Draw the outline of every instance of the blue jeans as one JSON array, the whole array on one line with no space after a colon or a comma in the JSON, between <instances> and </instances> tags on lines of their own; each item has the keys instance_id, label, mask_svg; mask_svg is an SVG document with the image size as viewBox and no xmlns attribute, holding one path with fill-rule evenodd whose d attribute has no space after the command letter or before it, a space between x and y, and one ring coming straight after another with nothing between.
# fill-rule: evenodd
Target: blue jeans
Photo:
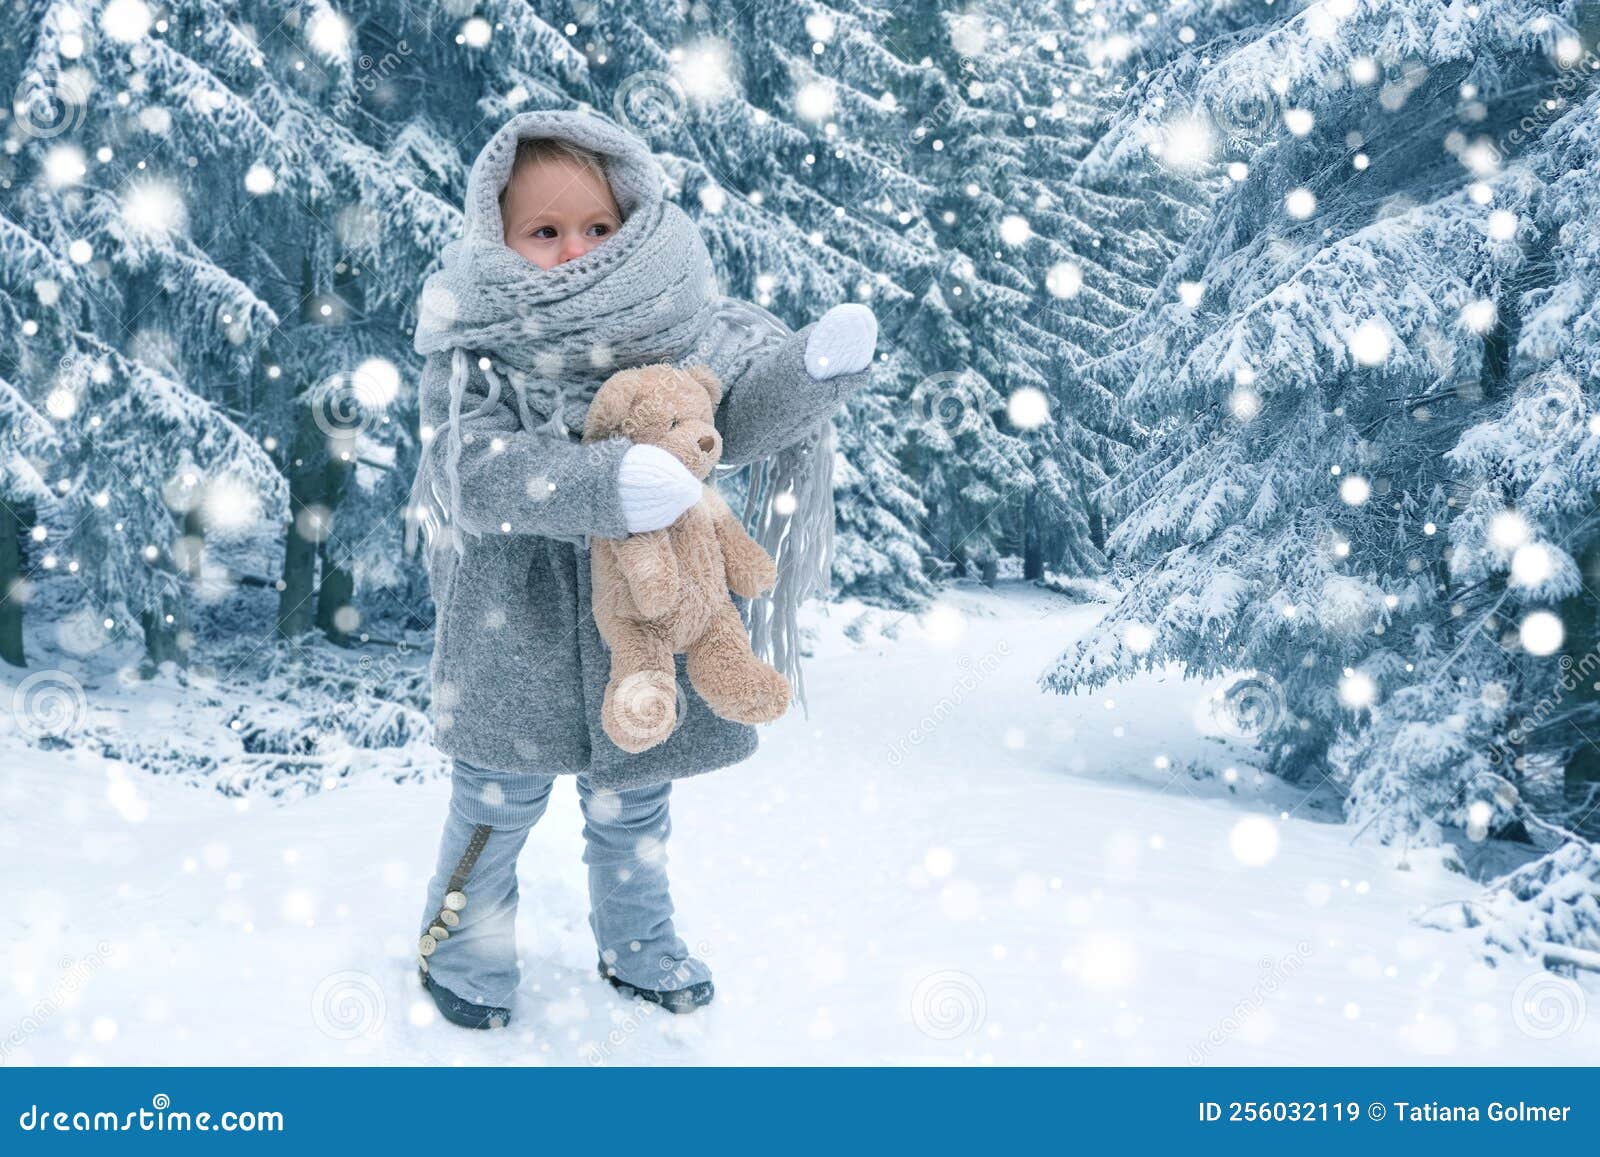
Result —
<instances>
[{"instance_id":1,"label":"blue jeans","mask_svg":"<svg viewBox=\"0 0 1600 1157\"><path fill-rule=\"evenodd\" d=\"M464 999L482 1005L509 1007L520 979L514 926L518 898L517 859L531 829L544 813L557 775L490 771L456 760L453 767L451 801L419 936L441 928L446 934L423 959L433 980ZM710 979L708 967L693 956L674 930L664 850L670 831L670 782L616 792L594 791L581 774L576 780L584 818L585 853L591 902L590 922L602 962L616 977L634 987L668 991Z\"/></svg>"}]
</instances>

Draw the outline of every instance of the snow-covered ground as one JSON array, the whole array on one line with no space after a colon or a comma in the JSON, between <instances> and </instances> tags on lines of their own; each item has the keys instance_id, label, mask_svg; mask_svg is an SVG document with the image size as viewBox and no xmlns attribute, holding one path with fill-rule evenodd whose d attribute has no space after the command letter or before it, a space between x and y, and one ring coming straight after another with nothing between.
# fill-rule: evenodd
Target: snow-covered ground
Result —
<instances>
[{"instance_id":1,"label":"snow-covered ground","mask_svg":"<svg viewBox=\"0 0 1600 1157\"><path fill-rule=\"evenodd\" d=\"M414 931L446 808L448 782L395 783L376 773L287 804L235 800L82 751L41 751L0 729L0 870L8 895L0 1018L0 1061L10 1064L885 1063L1593 1063L1600 1058L1600 994L1516 960L1486 968L1464 938L1418 927L1408 916L1425 905L1474 895L1476 886L1427 859L1353 841L1328 802L1258 776L1209 721L1208 688L1167 671L1071 700L1039 692L1036 675L1099 611L1017 584L998 593L956 591L920 620L875 611L847 637L863 608L846 603L813 613L818 652L807 669L812 711L770 728L758 758L676 788L671 862L681 932L713 965L719 994L712 1008L680 1019L625 1002L593 978L576 795L564 784L522 857L520 931L525 976L509 1031L475 1034L441 1022L415 980ZM128 710L127 727L182 725L142 721L134 693L111 682L91 699L95 713Z\"/></svg>"}]
</instances>

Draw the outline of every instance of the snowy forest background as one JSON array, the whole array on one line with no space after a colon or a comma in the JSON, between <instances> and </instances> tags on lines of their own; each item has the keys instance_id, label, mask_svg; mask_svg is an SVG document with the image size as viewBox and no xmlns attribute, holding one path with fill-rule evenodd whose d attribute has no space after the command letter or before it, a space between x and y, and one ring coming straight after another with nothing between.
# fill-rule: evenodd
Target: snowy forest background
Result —
<instances>
[{"instance_id":1,"label":"snowy forest background","mask_svg":"<svg viewBox=\"0 0 1600 1157\"><path fill-rule=\"evenodd\" d=\"M1479 901L1430 919L1483 929L1489 947L1600 962L1600 381L1599 5L1531 0L1005 0L969 7L786 0L678 3L10 0L0 35L0 87L8 94L0 177L0 658L19 670L11 716L30 743L81 745L238 792L312 790L358 760L371 764L427 738L425 656L431 612L421 565L402 555L403 509L418 451L412 312L420 282L457 228L467 166L493 129L516 110L590 103L648 138L733 292L799 326L844 299L870 303L883 326L876 386L839 417L837 592L913 612L950 580L1025 580L1115 605L1040 678L1065 693L1175 661L1196 675L1227 675L1223 712L1285 782L1337 789L1354 834L1436 854L1489 884ZM234 740L85 727L82 686L29 652L47 638L52 654L111 657L126 682L166 680L220 706ZM283 685L281 709L226 713L230 684Z\"/></svg>"}]
</instances>

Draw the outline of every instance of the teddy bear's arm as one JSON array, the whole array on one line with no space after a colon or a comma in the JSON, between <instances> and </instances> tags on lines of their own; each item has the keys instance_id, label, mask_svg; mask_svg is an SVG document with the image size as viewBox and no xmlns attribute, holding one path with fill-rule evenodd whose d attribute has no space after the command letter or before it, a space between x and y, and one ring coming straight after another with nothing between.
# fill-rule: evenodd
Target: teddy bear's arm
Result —
<instances>
[{"instance_id":1,"label":"teddy bear's arm","mask_svg":"<svg viewBox=\"0 0 1600 1157\"><path fill-rule=\"evenodd\" d=\"M680 574L667 531L659 530L630 536L612 543L617 564L642 617L657 618L673 609L680 593Z\"/></svg>"},{"instance_id":2,"label":"teddy bear's arm","mask_svg":"<svg viewBox=\"0 0 1600 1157\"><path fill-rule=\"evenodd\" d=\"M732 592L746 598L754 598L773 587L776 581L776 564L760 545L750 536L724 500L708 489L708 499L717 540L723 556L727 585Z\"/></svg>"}]
</instances>

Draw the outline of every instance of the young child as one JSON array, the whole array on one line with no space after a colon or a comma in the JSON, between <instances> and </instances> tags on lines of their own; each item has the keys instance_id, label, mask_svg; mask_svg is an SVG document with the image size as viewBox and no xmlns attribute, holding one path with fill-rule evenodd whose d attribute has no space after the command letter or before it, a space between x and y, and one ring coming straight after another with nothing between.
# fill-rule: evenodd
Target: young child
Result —
<instances>
[{"instance_id":1,"label":"young child","mask_svg":"<svg viewBox=\"0 0 1600 1157\"><path fill-rule=\"evenodd\" d=\"M574 774L584 816L591 913L601 975L622 991L681 1013L712 999L712 977L675 932L664 857L671 781L738 762L756 749L755 729L715 717L689 686L679 656L680 724L666 742L637 756L624 753L606 737L598 717L610 665L590 607L589 535L617 538L667 527L700 498L700 483L671 454L621 438L583 446L577 439L590 396L617 368L654 363L709 363L726 388L716 416L726 465L753 463L809 436L865 378L876 340L876 321L863 305L840 305L797 334L766 336L759 348L723 365L714 270L703 242L688 216L664 198L661 174L643 143L594 112L520 114L491 138L469 174L464 230L423 288L415 347L427 356L420 396L425 447L413 495L412 526L427 530L429 574L437 612L432 708L438 747L453 759L451 803L419 933L420 978L447 1020L476 1029L506 1025L520 977L515 936L518 854L561 774Z\"/></svg>"}]
</instances>

